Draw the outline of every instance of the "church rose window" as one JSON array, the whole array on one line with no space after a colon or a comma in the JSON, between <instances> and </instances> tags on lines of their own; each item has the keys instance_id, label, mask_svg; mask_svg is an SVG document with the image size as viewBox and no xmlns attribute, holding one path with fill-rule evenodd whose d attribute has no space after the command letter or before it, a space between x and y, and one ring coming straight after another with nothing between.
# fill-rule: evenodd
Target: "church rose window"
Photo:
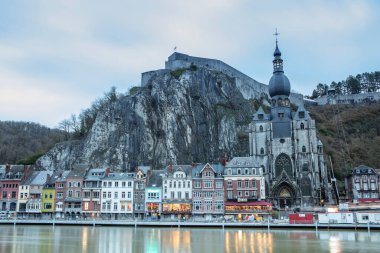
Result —
<instances>
[{"instance_id":1,"label":"church rose window","mask_svg":"<svg viewBox=\"0 0 380 253\"><path fill-rule=\"evenodd\" d=\"M288 176L292 177L292 166L291 161L289 156L283 153L276 158L275 164L275 168L276 176L277 178L281 173L284 170L288 175Z\"/></svg>"}]
</instances>

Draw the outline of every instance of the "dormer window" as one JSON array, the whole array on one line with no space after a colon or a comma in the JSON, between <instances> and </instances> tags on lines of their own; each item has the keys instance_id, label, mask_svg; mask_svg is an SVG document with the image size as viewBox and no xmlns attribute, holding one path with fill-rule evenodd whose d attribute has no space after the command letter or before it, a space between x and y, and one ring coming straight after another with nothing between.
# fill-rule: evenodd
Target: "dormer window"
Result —
<instances>
[{"instance_id":1,"label":"dormer window","mask_svg":"<svg viewBox=\"0 0 380 253\"><path fill-rule=\"evenodd\" d=\"M305 116L305 112L304 111L300 111L299 114L299 118L304 118Z\"/></svg>"},{"instance_id":2,"label":"dormer window","mask_svg":"<svg viewBox=\"0 0 380 253\"><path fill-rule=\"evenodd\" d=\"M288 107L290 103L289 104L289 99L287 97L285 100L285 106Z\"/></svg>"},{"instance_id":3,"label":"dormer window","mask_svg":"<svg viewBox=\"0 0 380 253\"><path fill-rule=\"evenodd\" d=\"M263 114L258 114L258 119L261 120L263 119Z\"/></svg>"},{"instance_id":4,"label":"dormer window","mask_svg":"<svg viewBox=\"0 0 380 253\"><path fill-rule=\"evenodd\" d=\"M237 171L238 176L239 175L241 174L241 170L239 168Z\"/></svg>"},{"instance_id":5,"label":"dormer window","mask_svg":"<svg viewBox=\"0 0 380 253\"><path fill-rule=\"evenodd\" d=\"M278 101L278 106L281 107L282 107L283 103L281 102L283 102L281 98L279 98Z\"/></svg>"}]
</instances>

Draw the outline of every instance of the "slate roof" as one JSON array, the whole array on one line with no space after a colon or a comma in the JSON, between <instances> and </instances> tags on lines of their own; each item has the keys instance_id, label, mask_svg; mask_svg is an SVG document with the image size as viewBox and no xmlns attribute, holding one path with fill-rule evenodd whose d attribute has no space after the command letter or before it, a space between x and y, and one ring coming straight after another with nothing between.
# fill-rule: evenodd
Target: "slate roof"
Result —
<instances>
[{"instance_id":1,"label":"slate roof","mask_svg":"<svg viewBox=\"0 0 380 253\"><path fill-rule=\"evenodd\" d=\"M63 182L67 180L67 177L71 171L67 170L64 171L60 174L58 180L57 178L57 182Z\"/></svg>"},{"instance_id":2,"label":"slate roof","mask_svg":"<svg viewBox=\"0 0 380 253\"><path fill-rule=\"evenodd\" d=\"M86 171L87 170L76 170L77 169L70 171L71 172L67 175L67 179L83 179L85 177Z\"/></svg>"},{"instance_id":3,"label":"slate roof","mask_svg":"<svg viewBox=\"0 0 380 253\"><path fill-rule=\"evenodd\" d=\"M200 173L201 173L206 166L206 165L210 165L210 166L217 174L218 175L219 173L221 177L223 175L224 167L222 164L211 164L205 163L207 164L197 164L192 170L192 176L193 178L197 178L201 177ZM217 175L216 177L218 177Z\"/></svg>"},{"instance_id":4,"label":"slate roof","mask_svg":"<svg viewBox=\"0 0 380 253\"><path fill-rule=\"evenodd\" d=\"M166 171L164 170L152 170L149 176L148 177L147 187L161 187L162 185L162 174L165 174Z\"/></svg>"},{"instance_id":5,"label":"slate roof","mask_svg":"<svg viewBox=\"0 0 380 253\"><path fill-rule=\"evenodd\" d=\"M104 177L106 169L100 168L95 168L93 169L89 169L84 178L84 180L91 181L95 181L100 180ZM94 174L98 174L99 175L94 175Z\"/></svg>"},{"instance_id":6,"label":"slate roof","mask_svg":"<svg viewBox=\"0 0 380 253\"><path fill-rule=\"evenodd\" d=\"M262 107L260 106L258 110L253 114L252 119L252 120L257 121L271 120L270 119L270 115L265 113ZM258 115L261 114L263 115L263 118L261 119L259 119Z\"/></svg>"},{"instance_id":7,"label":"slate roof","mask_svg":"<svg viewBox=\"0 0 380 253\"><path fill-rule=\"evenodd\" d=\"M36 170L37 174L30 183L30 185L44 185L46 182L47 181L47 177L52 175L54 173L51 171L37 171Z\"/></svg>"},{"instance_id":8,"label":"slate roof","mask_svg":"<svg viewBox=\"0 0 380 253\"><path fill-rule=\"evenodd\" d=\"M107 177L106 175L102 180L116 180L114 181L121 180L133 180L134 176L134 173L109 173Z\"/></svg>"},{"instance_id":9,"label":"slate roof","mask_svg":"<svg viewBox=\"0 0 380 253\"><path fill-rule=\"evenodd\" d=\"M307 120L311 119L311 118L308 111L305 108L303 103L301 103L298 107L297 111L293 114L293 119L296 120ZM304 117L302 118L299 117L299 112L303 112L302 111L304 112Z\"/></svg>"},{"instance_id":10,"label":"slate roof","mask_svg":"<svg viewBox=\"0 0 380 253\"><path fill-rule=\"evenodd\" d=\"M355 175L364 174L370 174L377 175L376 171L372 168L368 166L364 165L361 165L357 167L352 170L352 174L357 174Z\"/></svg>"},{"instance_id":11,"label":"slate roof","mask_svg":"<svg viewBox=\"0 0 380 253\"><path fill-rule=\"evenodd\" d=\"M249 167L253 168L253 167L257 168L260 167L256 160L252 157L234 157L232 160L227 163L225 167L228 168L240 168Z\"/></svg>"},{"instance_id":12,"label":"slate roof","mask_svg":"<svg viewBox=\"0 0 380 253\"><path fill-rule=\"evenodd\" d=\"M191 176L192 172L193 165L170 165L166 167L166 172L171 175L175 173L173 172L180 171L184 171L187 176Z\"/></svg>"}]
</instances>

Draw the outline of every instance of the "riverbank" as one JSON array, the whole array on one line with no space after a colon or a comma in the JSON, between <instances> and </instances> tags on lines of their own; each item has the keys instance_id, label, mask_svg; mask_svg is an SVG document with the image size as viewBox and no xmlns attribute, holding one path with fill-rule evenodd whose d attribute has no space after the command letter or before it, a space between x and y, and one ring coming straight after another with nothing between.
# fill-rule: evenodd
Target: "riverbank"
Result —
<instances>
[{"instance_id":1,"label":"riverbank","mask_svg":"<svg viewBox=\"0 0 380 253\"><path fill-rule=\"evenodd\" d=\"M128 220L130 221L120 220L0 220L0 225L35 225L66 226L70 225L77 226L118 226L141 227L171 227L206 228L222 228L220 229L229 228L274 229L309 229L316 230L320 229L325 230L334 229L357 230L365 230L372 231L370 230L380 231L380 224L335 224L322 224L318 223L310 224L292 224L286 223L264 222L213 222L167 221L136 221Z\"/></svg>"}]
</instances>

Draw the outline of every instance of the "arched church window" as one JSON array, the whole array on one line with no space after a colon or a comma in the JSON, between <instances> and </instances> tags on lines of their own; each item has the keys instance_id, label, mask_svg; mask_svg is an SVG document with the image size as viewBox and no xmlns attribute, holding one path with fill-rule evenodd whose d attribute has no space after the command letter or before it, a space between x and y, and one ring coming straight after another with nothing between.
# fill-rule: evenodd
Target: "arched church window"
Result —
<instances>
[{"instance_id":1,"label":"arched church window","mask_svg":"<svg viewBox=\"0 0 380 253\"><path fill-rule=\"evenodd\" d=\"M261 124L259 128L260 132L263 132L263 126Z\"/></svg>"},{"instance_id":2,"label":"arched church window","mask_svg":"<svg viewBox=\"0 0 380 253\"><path fill-rule=\"evenodd\" d=\"M264 152L264 148L261 148L260 150L260 154L262 154L263 156Z\"/></svg>"},{"instance_id":3,"label":"arched church window","mask_svg":"<svg viewBox=\"0 0 380 253\"><path fill-rule=\"evenodd\" d=\"M288 107L290 103L289 104L289 99L287 97L285 100L285 106L287 106Z\"/></svg>"},{"instance_id":4,"label":"arched church window","mask_svg":"<svg viewBox=\"0 0 380 253\"><path fill-rule=\"evenodd\" d=\"M302 152L305 153L306 153L306 147L304 146L302 146Z\"/></svg>"},{"instance_id":5,"label":"arched church window","mask_svg":"<svg viewBox=\"0 0 380 253\"><path fill-rule=\"evenodd\" d=\"M304 177L306 178L301 179L301 187L302 195L305 196L311 196L311 181L308 177Z\"/></svg>"},{"instance_id":6,"label":"arched church window","mask_svg":"<svg viewBox=\"0 0 380 253\"><path fill-rule=\"evenodd\" d=\"M278 106L281 107L282 105L282 99L280 97L278 100Z\"/></svg>"},{"instance_id":7,"label":"arched church window","mask_svg":"<svg viewBox=\"0 0 380 253\"><path fill-rule=\"evenodd\" d=\"M300 125L300 129L302 129L303 131L304 127L304 123L301 123Z\"/></svg>"},{"instance_id":8,"label":"arched church window","mask_svg":"<svg viewBox=\"0 0 380 253\"><path fill-rule=\"evenodd\" d=\"M275 163L275 169L276 177L280 176L280 175L284 170L288 175L288 176L292 177L293 175L292 165L291 160L289 156L283 153L281 153L281 154L277 156Z\"/></svg>"}]
</instances>

